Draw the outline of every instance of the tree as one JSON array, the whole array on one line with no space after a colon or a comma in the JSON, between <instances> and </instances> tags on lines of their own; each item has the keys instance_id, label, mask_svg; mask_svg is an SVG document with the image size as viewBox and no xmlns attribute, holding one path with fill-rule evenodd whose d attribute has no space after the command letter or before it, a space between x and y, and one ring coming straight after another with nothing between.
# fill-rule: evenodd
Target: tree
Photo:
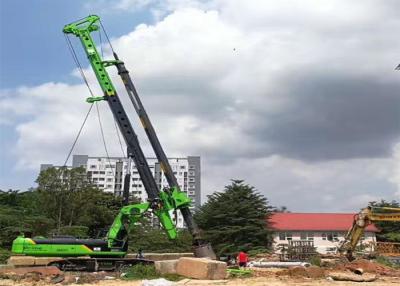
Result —
<instances>
[{"instance_id":1,"label":"tree","mask_svg":"<svg viewBox=\"0 0 400 286\"><path fill-rule=\"evenodd\" d=\"M136 253L140 249L146 252L191 252L192 248L192 237L188 230L178 230L178 236L175 240L170 240L165 233L164 229L152 226L150 220L146 218L142 218L140 222L136 224L134 228L131 231L129 237L129 250Z\"/></svg>"},{"instance_id":2,"label":"tree","mask_svg":"<svg viewBox=\"0 0 400 286\"><path fill-rule=\"evenodd\" d=\"M46 215L56 221L57 232L59 232L61 227L64 225L72 226L79 217L80 213L87 203L83 197L86 191L90 191L96 189L87 178L86 172L84 168L77 168L69 169L64 167L62 168L50 168L40 173L36 182L38 183L39 201L41 207L45 206L43 209Z\"/></svg>"},{"instance_id":3,"label":"tree","mask_svg":"<svg viewBox=\"0 0 400 286\"><path fill-rule=\"evenodd\" d=\"M400 223L398 222L388 222L380 221L382 222L377 221L373 223L382 231L378 233L377 234L377 240L379 241L396 242L400 242ZM386 200L382 200L379 202L374 201L369 203L369 206L378 208L373 212L394 212L390 210L379 209L379 207L386 207L399 208L400 211L400 203L394 200L390 202L384 201Z\"/></svg>"},{"instance_id":4,"label":"tree","mask_svg":"<svg viewBox=\"0 0 400 286\"><path fill-rule=\"evenodd\" d=\"M122 199L114 196L113 194L105 193L92 184L88 178L84 168L76 168L70 169L64 168L58 169L54 168L50 168L41 172L37 180L38 186L37 190L38 194L38 204L45 215L56 222L56 227L53 231L57 234L79 234L79 236L95 236L99 230L107 228L113 221L118 212L122 206Z\"/></svg>"},{"instance_id":5,"label":"tree","mask_svg":"<svg viewBox=\"0 0 400 286\"><path fill-rule=\"evenodd\" d=\"M232 180L231 185L227 185L222 192L216 192L208 196L208 200L198 211L194 217L199 226L204 232L206 239L210 241L218 255L229 254L233 254L241 250L247 251L251 250L268 248L271 246L272 238L271 232L268 227L268 219L273 209L268 203L268 201L263 195L259 194L255 188L245 183L241 180Z\"/></svg>"},{"instance_id":6,"label":"tree","mask_svg":"<svg viewBox=\"0 0 400 286\"><path fill-rule=\"evenodd\" d=\"M27 233L34 235L46 235L48 231L54 227L54 221L43 216L41 212L37 211L32 207L36 203L37 192L32 191L22 192L11 190L5 192L0 190L0 247L10 247L12 242L18 234Z\"/></svg>"}]
</instances>

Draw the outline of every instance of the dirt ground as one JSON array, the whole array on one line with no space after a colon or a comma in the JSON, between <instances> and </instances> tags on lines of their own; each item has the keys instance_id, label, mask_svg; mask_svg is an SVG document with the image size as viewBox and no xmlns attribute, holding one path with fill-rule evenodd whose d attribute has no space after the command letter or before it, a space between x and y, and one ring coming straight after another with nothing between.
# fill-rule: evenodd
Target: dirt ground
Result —
<instances>
[{"instance_id":1,"label":"dirt ground","mask_svg":"<svg viewBox=\"0 0 400 286\"><path fill-rule=\"evenodd\" d=\"M297 285L302 286L310 286L315 285L324 286L332 286L363 285L367 286L390 285L399 285L399 278L385 277L380 278L373 282L350 282L330 281L326 279L295 278L283 277L279 278L271 277L259 277L257 278L221 280L214 280L214 281L186 279L177 282L176 285L202 286L209 285L218 285L239 286L243 285L258 286L268 285L269 286L287 286L285 285L293 286ZM103 286L140 286L143 281L131 281L114 280L110 281L99 281L95 283L87 284L72 284L70 285L92 286L90 285ZM17 282L10 280L4 279L0 281L0 286L45 286L56 285L42 281L36 282Z\"/></svg>"}]
</instances>

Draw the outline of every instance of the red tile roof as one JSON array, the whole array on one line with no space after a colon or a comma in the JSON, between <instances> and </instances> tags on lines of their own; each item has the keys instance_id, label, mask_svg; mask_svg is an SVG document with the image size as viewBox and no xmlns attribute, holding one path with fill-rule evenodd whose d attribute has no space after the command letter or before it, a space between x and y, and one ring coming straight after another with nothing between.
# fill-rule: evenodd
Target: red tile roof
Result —
<instances>
[{"instance_id":1,"label":"red tile roof","mask_svg":"<svg viewBox=\"0 0 400 286\"><path fill-rule=\"evenodd\" d=\"M349 213L274 213L269 220L271 227L276 230L289 230L293 231L295 230L300 231L304 230L319 231L347 231L352 225L354 218L355 214ZM366 229L366 231L377 232L379 231L374 224L370 224Z\"/></svg>"}]
</instances>

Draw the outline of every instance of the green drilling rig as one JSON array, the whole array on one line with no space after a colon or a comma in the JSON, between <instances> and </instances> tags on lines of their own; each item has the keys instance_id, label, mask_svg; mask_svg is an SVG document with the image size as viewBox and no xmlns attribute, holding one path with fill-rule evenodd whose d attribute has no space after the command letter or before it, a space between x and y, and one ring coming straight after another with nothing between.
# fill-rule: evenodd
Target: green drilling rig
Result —
<instances>
[{"instance_id":1,"label":"green drilling rig","mask_svg":"<svg viewBox=\"0 0 400 286\"><path fill-rule=\"evenodd\" d=\"M68 40L68 35L75 35L80 41L103 92L102 96L90 96L86 101L90 104L107 102L127 146L127 155L135 164L148 197L148 201L143 203L123 206L104 239L80 239L72 237L30 238L20 236L15 239L12 246L12 252L17 255L24 255L48 257L61 257L62 259L49 263L63 270L87 270L91 271L106 270L114 270L127 265L132 265L136 263L153 263L150 261L139 258L127 258L128 242L129 231L145 213L151 211L158 219L162 227L170 239L174 239L178 236L175 224L170 214L173 211L180 211L184 219L185 223L193 238L193 249L195 257L207 257L212 259L216 258L211 245L201 237L201 233L194 221L190 210L191 200L180 188L153 126L140 99L124 62L120 60L111 45L113 60L104 60L100 54L91 35L94 32L104 28L98 16L92 15L64 26L63 32ZM149 167L135 132L108 73L107 68L115 66L124 85L129 98L137 113L168 183L169 188L160 191ZM124 179L124 198L127 203L129 196L129 183L131 179L129 172ZM75 52L73 53L75 60L77 60Z\"/></svg>"}]
</instances>

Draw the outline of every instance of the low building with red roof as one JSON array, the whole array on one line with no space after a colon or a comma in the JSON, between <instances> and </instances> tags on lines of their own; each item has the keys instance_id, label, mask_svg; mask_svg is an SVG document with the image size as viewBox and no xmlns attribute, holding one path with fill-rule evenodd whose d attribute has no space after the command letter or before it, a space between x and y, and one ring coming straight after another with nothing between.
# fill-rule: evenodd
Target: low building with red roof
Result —
<instances>
[{"instance_id":1,"label":"low building with red roof","mask_svg":"<svg viewBox=\"0 0 400 286\"><path fill-rule=\"evenodd\" d=\"M351 227L356 214L352 213L275 213L269 218L269 223L274 232L274 245L277 249L281 245L288 244L288 241L293 240L304 240L313 241L318 252L323 253L335 252L339 242L343 240L347 232ZM365 229L364 237L359 242L365 245L372 245L371 243L376 242L376 232L380 231L372 224Z\"/></svg>"}]
</instances>

